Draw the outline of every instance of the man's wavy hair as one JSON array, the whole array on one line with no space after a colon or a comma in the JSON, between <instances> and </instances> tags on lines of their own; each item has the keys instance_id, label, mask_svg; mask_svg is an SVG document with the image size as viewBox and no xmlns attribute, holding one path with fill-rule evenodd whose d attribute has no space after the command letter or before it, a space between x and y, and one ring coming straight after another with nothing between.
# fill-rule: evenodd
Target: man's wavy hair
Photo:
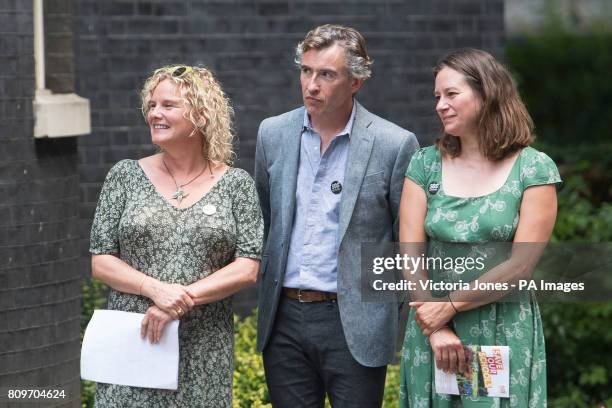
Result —
<instances>
[{"instance_id":1,"label":"man's wavy hair","mask_svg":"<svg viewBox=\"0 0 612 408\"><path fill-rule=\"evenodd\" d=\"M317 27L308 32L303 40L296 46L295 63L300 67L303 55L307 51L313 49L320 50L338 44L346 50L346 62L349 75L356 79L365 80L371 76L371 66L373 61L368 55L366 50L364 37L356 30L352 28L339 25L326 24Z\"/></svg>"},{"instance_id":2,"label":"man's wavy hair","mask_svg":"<svg viewBox=\"0 0 612 408\"><path fill-rule=\"evenodd\" d=\"M533 121L519 95L516 84L508 70L491 55L481 50L467 48L454 51L446 55L439 60L434 68L434 78L444 68L450 68L462 74L469 85L481 99L481 110L479 115L477 136L482 153L490 160L499 161L533 142L534 138L533 133L534 126ZM442 154L447 154L451 157L457 157L461 152L461 143L460 138L445 133L436 140L436 145Z\"/></svg>"},{"instance_id":3,"label":"man's wavy hair","mask_svg":"<svg viewBox=\"0 0 612 408\"><path fill-rule=\"evenodd\" d=\"M233 145L234 133L232 127L233 110L227 97L218 82L210 71L204 67L179 65L169 65L158 69L146 80L141 92L142 112L146 121L149 108L149 102L154 90L160 82L167 79L172 81L177 85L180 96L184 102L186 109L184 117L194 125L194 130L188 137L199 135L203 138L203 157L214 165L224 163L230 165L234 158Z\"/></svg>"}]
</instances>

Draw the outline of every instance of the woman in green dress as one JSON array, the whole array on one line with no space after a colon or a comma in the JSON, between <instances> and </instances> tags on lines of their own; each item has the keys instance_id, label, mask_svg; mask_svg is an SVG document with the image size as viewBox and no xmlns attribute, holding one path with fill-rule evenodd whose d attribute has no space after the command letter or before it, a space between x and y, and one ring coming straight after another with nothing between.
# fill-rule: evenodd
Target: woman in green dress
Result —
<instances>
[{"instance_id":1,"label":"woman in green dress","mask_svg":"<svg viewBox=\"0 0 612 408\"><path fill-rule=\"evenodd\" d=\"M230 295L256 282L263 237L263 220L253 181L246 171L229 166L232 157L231 106L213 75L203 67L169 66L157 70L147 80L142 91L142 110L150 129L152 142L161 148L159 153L139 160L122 160L111 169L102 188L91 232L92 275L111 287L107 308L144 314L140 335L152 343L158 343L164 334L166 323L180 318L178 390L174 391L98 383L95 405L99 407L231 407L233 360L233 317Z\"/></svg>"},{"instance_id":2,"label":"woman in green dress","mask_svg":"<svg viewBox=\"0 0 612 408\"><path fill-rule=\"evenodd\" d=\"M407 243L430 242L447 243L469 243L473 250L486 252L483 243L510 242L514 249L509 259L479 277L481 281L511 284L529 275L534 262L519 256L521 247L535 254L549 240L556 218L556 184L561 181L556 166L548 156L531 148L533 124L508 71L487 52L464 48L441 58L434 70L436 109L444 129L443 136L432 146L421 149L413 156L406 174L400 208L400 241ZM406 330L401 362L400 407L546 407L546 363L542 325L537 303L531 294L519 301L502 303L498 294L476 297L471 291L457 290L447 293L447 302L412 301ZM509 398L437 394L434 372L435 365L447 372L465 372L464 345L508 345L510 350ZM445 278L468 281L476 277L448 270ZM520 246L521 242L536 243Z\"/></svg>"}]
</instances>

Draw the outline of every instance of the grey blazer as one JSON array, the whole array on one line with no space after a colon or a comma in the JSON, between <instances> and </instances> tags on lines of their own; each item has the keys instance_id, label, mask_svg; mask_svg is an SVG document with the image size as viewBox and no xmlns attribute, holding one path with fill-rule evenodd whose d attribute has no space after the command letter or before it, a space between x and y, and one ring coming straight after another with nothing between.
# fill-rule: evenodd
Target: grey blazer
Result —
<instances>
[{"instance_id":1,"label":"grey blazer","mask_svg":"<svg viewBox=\"0 0 612 408\"><path fill-rule=\"evenodd\" d=\"M398 211L405 170L412 155L419 146L414 134L369 112L355 101L357 109L351 135L339 216L338 285L338 302L344 334L352 355L361 365L374 367L388 364L394 356L398 325L398 306L393 303L361 302L360 243L367 242L381 245L398 240ZM259 127L256 152L255 181L263 212L265 229L265 244L259 275L257 348L262 351L269 340L281 294L295 209L296 185L304 107L264 120Z\"/></svg>"}]
</instances>

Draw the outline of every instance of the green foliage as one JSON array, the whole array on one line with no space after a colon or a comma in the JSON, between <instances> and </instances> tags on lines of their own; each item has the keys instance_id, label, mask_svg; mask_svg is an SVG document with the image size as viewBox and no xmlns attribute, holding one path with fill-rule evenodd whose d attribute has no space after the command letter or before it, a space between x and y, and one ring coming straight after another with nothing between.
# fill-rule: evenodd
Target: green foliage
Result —
<instances>
[{"instance_id":1,"label":"green foliage","mask_svg":"<svg viewBox=\"0 0 612 408\"><path fill-rule=\"evenodd\" d=\"M540 304L546 341L548 394L549 407L556 408L612 406L612 399L608 385L612 380L612 362L608 349L612 341L612 332L607 328L612 327L612 303L585 302L581 303L548 303ZM552 240L559 242L612 242L612 203L612 176L609 172L612 156L612 149L610 143L595 143L589 146L570 147L555 146L550 143L539 142L537 147L550 155L559 165L564 183L558 194L558 213Z\"/></svg>"},{"instance_id":2,"label":"green foliage","mask_svg":"<svg viewBox=\"0 0 612 408\"><path fill-rule=\"evenodd\" d=\"M399 406L400 375L400 368L398 364L388 365L383 404L383 408L398 408Z\"/></svg>"},{"instance_id":3,"label":"green foliage","mask_svg":"<svg viewBox=\"0 0 612 408\"><path fill-rule=\"evenodd\" d=\"M94 400L96 389L96 383L91 381L81 380L81 402L82 408L92 408L94 405Z\"/></svg>"},{"instance_id":4,"label":"green foliage","mask_svg":"<svg viewBox=\"0 0 612 408\"><path fill-rule=\"evenodd\" d=\"M612 380L612 361L609 357L609 346L612 342L612 333L609 329L612 324L612 303L594 303L550 304L542 304L541 308L546 340L549 401L549 406L559 408L603 406L612 406L612 397L608 385Z\"/></svg>"},{"instance_id":5,"label":"green foliage","mask_svg":"<svg viewBox=\"0 0 612 408\"><path fill-rule=\"evenodd\" d=\"M593 242L612 242L612 231L609 227L612 223L612 174L608 171L612 166L612 143L598 143L587 146L575 147L555 146L549 143L539 142L537 147L550 155L559 166L564 183L558 194L558 214L552 241Z\"/></svg>"},{"instance_id":6,"label":"green foliage","mask_svg":"<svg viewBox=\"0 0 612 408\"><path fill-rule=\"evenodd\" d=\"M549 30L535 34L528 34L520 38L509 41L506 48L507 61L517 80L521 94L534 120L538 136L547 141L565 145L575 145L609 141L612 115L612 82L609 77L612 67L612 33L607 30L599 30L581 34L573 33L559 25L552 25Z\"/></svg>"},{"instance_id":7,"label":"green foliage","mask_svg":"<svg viewBox=\"0 0 612 408\"><path fill-rule=\"evenodd\" d=\"M256 408L271 407L267 388L264 375L263 361L260 353L256 352L256 326L257 318L255 312L254 314L242 320L235 316L235 353L234 362L235 366L233 376L233 408L247 408L251 407Z\"/></svg>"},{"instance_id":8,"label":"green foliage","mask_svg":"<svg viewBox=\"0 0 612 408\"><path fill-rule=\"evenodd\" d=\"M82 281L82 297L81 320L81 340L82 340L85 329L95 309L103 309L106 302L107 288L102 282L95 279L91 279Z\"/></svg>"},{"instance_id":9,"label":"green foliage","mask_svg":"<svg viewBox=\"0 0 612 408\"><path fill-rule=\"evenodd\" d=\"M603 203L598 207L592 204L590 200L584 195L584 184L583 177L576 175L571 175L566 178L566 185L558 194L559 207L557 221L555 228L553 241L594 242L607 242L612 241L612 229L609 227L612 223L612 205L609 203Z\"/></svg>"}]
</instances>

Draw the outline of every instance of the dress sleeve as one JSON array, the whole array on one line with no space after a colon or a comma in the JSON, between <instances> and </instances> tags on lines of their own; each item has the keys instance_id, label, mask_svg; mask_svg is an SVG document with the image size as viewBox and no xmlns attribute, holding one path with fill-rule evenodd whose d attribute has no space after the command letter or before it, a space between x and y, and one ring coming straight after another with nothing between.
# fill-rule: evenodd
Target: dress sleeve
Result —
<instances>
[{"instance_id":1,"label":"dress sleeve","mask_svg":"<svg viewBox=\"0 0 612 408\"><path fill-rule=\"evenodd\" d=\"M562 181L556 165L550 157L544 153L531 149L521 164L520 178L524 189L533 186L551 184L560 184Z\"/></svg>"},{"instance_id":2,"label":"dress sleeve","mask_svg":"<svg viewBox=\"0 0 612 408\"><path fill-rule=\"evenodd\" d=\"M236 224L237 236L234 257L243 257L247 258L260 259L263 245L263 219L258 197L253 179L245 172L240 178L235 190L235 195L233 199L232 209Z\"/></svg>"},{"instance_id":3,"label":"dress sleeve","mask_svg":"<svg viewBox=\"0 0 612 408\"><path fill-rule=\"evenodd\" d=\"M122 179L126 176L124 172L126 161L122 161L112 167L106 177L99 197L90 235L90 253L95 255L100 254L120 254L118 227L125 206L126 194Z\"/></svg>"},{"instance_id":4,"label":"dress sleeve","mask_svg":"<svg viewBox=\"0 0 612 408\"><path fill-rule=\"evenodd\" d=\"M424 148L421 148L412 156L405 174L405 178L406 177L410 179L423 188L425 188L426 183L425 164L425 152Z\"/></svg>"}]
</instances>

